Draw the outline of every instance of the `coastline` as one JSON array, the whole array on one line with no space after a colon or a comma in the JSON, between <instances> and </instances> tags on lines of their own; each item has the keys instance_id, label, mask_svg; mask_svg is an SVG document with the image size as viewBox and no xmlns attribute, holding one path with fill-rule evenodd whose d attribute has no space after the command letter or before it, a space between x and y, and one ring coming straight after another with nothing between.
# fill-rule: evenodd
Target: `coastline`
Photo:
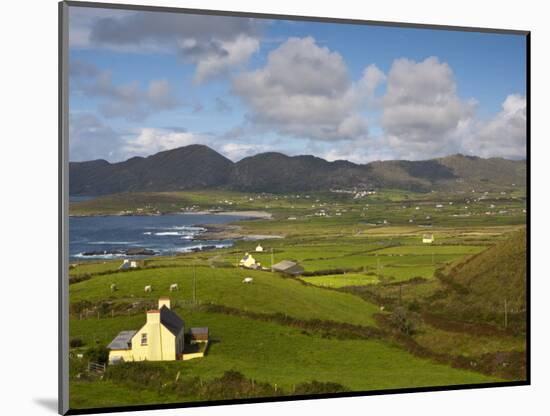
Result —
<instances>
[{"instance_id":1,"label":"coastline","mask_svg":"<svg viewBox=\"0 0 550 416\"><path fill-rule=\"evenodd\" d=\"M110 213L75 214L73 213L69 213L69 217L92 217L115 216L152 216L175 215L221 215L239 217L245 217L242 219L272 219L273 215L266 211L249 210L247 211L214 211L202 210L200 211L195 211L183 212L179 211L169 212L147 213L130 213L126 212Z\"/></svg>"}]
</instances>

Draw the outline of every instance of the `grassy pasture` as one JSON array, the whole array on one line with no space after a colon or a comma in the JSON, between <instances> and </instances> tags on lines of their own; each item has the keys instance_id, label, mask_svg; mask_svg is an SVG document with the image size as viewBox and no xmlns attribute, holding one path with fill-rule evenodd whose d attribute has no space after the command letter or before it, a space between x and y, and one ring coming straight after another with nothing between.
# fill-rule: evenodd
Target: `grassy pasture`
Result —
<instances>
[{"instance_id":1,"label":"grassy pasture","mask_svg":"<svg viewBox=\"0 0 550 416\"><path fill-rule=\"evenodd\" d=\"M323 319L365 325L374 325L372 314L377 311L376 307L352 295L305 286L295 279L281 277L275 273L229 268L196 267L197 285L196 295L199 301L205 303L209 302L257 312L268 313L278 312L301 319ZM70 301L75 302L81 300L93 301L112 300L136 301L142 299L154 300L161 296L172 295L176 300L192 300L193 274L193 267L168 267L155 269L144 269L94 277L90 279L70 286ZM177 282L181 291L169 293L169 286ZM244 277L254 277L254 284L242 284ZM153 285L153 293L144 293L145 285ZM115 283L119 289L115 292L110 292L110 283Z\"/></svg>"},{"instance_id":2,"label":"grassy pasture","mask_svg":"<svg viewBox=\"0 0 550 416\"><path fill-rule=\"evenodd\" d=\"M468 371L455 369L418 358L398 348L379 341L328 339L296 329L272 323L225 315L201 312L190 309L181 310L177 312L185 319L187 326L208 326L213 340L206 358L182 362L151 363L150 365L169 368L174 377L179 370L184 377L191 375L207 380L221 376L225 371L235 369L255 380L275 384L290 392L295 384L312 380L336 382L357 391L364 390L491 382L497 379ZM144 323L145 316L136 315L131 317L119 317L104 319L72 320L70 324L71 335L81 337L87 343L108 343L120 330L138 328ZM77 387L74 404L83 407L88 403L94 403L94 393L104 387L102 380L90 384L92 389L86 390L81 386ZM112 399L116 404L135 403L134 394L125 399L117 394ZM193 398L168 396L157 397L163 401L185 401ZM143 400L150 399L147 394Z\"/></svg>"},{"instance_id":3,"label":"grassy pasture","mask_svg":"<svg viewBox=\"0 0 550 416\"><path fill-rule=\"evenodd\" d=\"M375 284L379 282L379 278L375 275L371 275L355 273L345 273L347 274L335 275L327 275L308 277L302 277L301 279L313 285L324 287L339 288L347 286L358 286Z\"/></svg>"},{"instance_id":4,"label":"grassy pasture","mask_svg":"<svg viewBox=\"0 0 550 416\"><path fill-rule=\"evenodd\" d=\"M193 263L196 267L197 299L202 303L213 303L251 312L280 313L299 319L321 319L366 326L376 325L373 315L381 310L369 301L374 298L391 313L392 304L415 305L442 290L442 282L433 278L435 269L458 263L488 247L525 222L522 195L487 195L487 201L469 201L474 195L428 194L383 190L371 197L354 201L350 196L325 193L294 195L247 194L222 191L185 192L112 196L71 206L72 214L112 213L149 206L151 211L172 212L196 205L198 209L265 210L274 214L274 220L236 221L243 234L272 234L285 238L255 241L239 240L231 248L167 257L152 257L146 260L146 265L163 267L116 272L121 260L81 263L69 271L71 275L93 274L90 279L70 285L70 301L113 302L157 301L158 297L168 295L179 304L177 312L185 319L186 326L209 326L212 342L206 358L182 362L147 363L153 368L161 368L170 375L169 383L180 370L183 378L199 377L205 381L220 377L226 370L236 370L250 378L279 386L289 393L297 383L314 380L339 383L354 391L407 387L434 386L491 382L497 379L413 356L402 347L380 340L340 340L284 325L206 311L184 305L192 299ZM76 408L190 401L197 398L109 380L86 381L72 379L71 384L71 406ZM418 344L436 353L470 356L501 351L525 351L524 341L519 337L478 335L435 328L423 323L413 338ZM139 328L145 321L144 312L130 315L70 321L70 335L85 340L85 347L108 343L121 330ZM285 259L298 261L309 272L343 269L357 270L349 273L302 277L305 282L271 273L219 266L233 265L248 251L265 266L271 265L271 252L254 252L259 241L266 250L273 248L275 263ZM422 245L422 233L435 234L435 245ZM321 207L328 212L328 217L313 216ZM242 285L243 277L254 277L254 284ZM181 291L169 293L171 283L178 283ZM144 293L143 287L152 284L153 293ZM407 281L415 277L425 277L427 281ZM110 283L116 283L118 291L110 292ZM435 208L436 203L444 203L444 208ZM497 213L485 215L490 208Z\"/></svg>"}]
</instances>

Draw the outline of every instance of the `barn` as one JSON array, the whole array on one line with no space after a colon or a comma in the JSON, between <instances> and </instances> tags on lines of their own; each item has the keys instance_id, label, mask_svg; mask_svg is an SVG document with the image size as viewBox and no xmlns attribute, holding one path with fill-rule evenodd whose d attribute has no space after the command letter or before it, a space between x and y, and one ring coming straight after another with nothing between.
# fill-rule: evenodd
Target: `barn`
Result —
<instances>
[{"instance_id":1,"label":"barn","mask_svg":"<svg viewBox=\"0 0 550 416\"><path fill-rule=\"evenodd\" d=\"M273 265L272 268L273 271L280 272L285 274L294 276L301 275L304 271L303 267L297 263L292 261L284 260L280 262Z\"/></svg>"}]
</instances>

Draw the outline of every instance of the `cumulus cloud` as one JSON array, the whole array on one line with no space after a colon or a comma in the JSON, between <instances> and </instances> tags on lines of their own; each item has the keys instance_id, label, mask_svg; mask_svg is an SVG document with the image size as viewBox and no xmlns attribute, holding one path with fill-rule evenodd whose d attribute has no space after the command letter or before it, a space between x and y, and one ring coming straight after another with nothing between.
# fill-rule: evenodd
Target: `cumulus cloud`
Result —
<instances>
[{"instance_id":1,"label":"cumulus cloud","mask_svg":"<svg viewBox=\"0 0 550 416\"><path fill-rule=\"evenodd\" d=\"M120 117L130 120L142 120L153 113L172 109L177 107L180 103L173 93L173 89L168 81L160 79L150 81L147 87L143 88L136 82L119 85L113 84L112 75L109 71L102 71L90 64L80 61L72 61L70 65L70 73L74 83L71 87L78 89L84 94L90 97L97 97L101 99L99 110L104 117Z\"/></svg>"},{"instance_id":2,"label":"cumulus cloud","mask_svg":"<svg viewBox=\"0 0 550 416\"><path fill-rule=\"evenodd\" d=\"M414 159L445 155L456 151L461 145L456 139L456 131L475 114L476 102L472 100L462 100L457 94L456 84L452 70L448 64L440 61L435 57L430 57L421 62L417 62L402 58L394 61L388 74L386 92L382 99L382 118L381 123L389 145L395 150L397 156Z\"/></svg>"},{"instance_id":3,"label":"cumulus cloud","mask_svg":"<svg viewBox=\"0 0 550 416\"><path fill-rule=\"evenodd\" d=\"M164 129L152 128L140 128L135 133L125 137L121 149L127 157L134 156L148 156L156 153L162 151L176 148L193 144L207 144L209 140L208 136L186 131L173 131Z\"/></svg>"},{"instance_id":4,"label":"cumulus cloud","mask_svg":"<svg viewBox=\"0 0 550 416\"><path fill-rule=\"evenodd\" d=\"M158 52L163 53L177 51L186 61L196 65L195 82L200 83L223 74L246 63L252 54L259 50L259 39L262 21L243 17L194 15L158 12L126 11L91 11L74 8L75 21L71 28L70 36L74 41L71 46L85 48L105 48L119 51L140 53L147 52Z\"/></svg>"},{"instance_id":5,"label":"cumulus cloud","mask_svg":"<svg viewBox=\"0 0 550 416\"><path fill-rule=\"evenodd\" d=\"M341 55L317 44L311 36L305 38L290 38L280 46L269 54L266 65L261 69L242 73L234 77L232 89L250 109L249 117L252 122L272 129L279 133L296 137L318 140L343 140L367 135L367 123L359 113L366 94L373 91L383 78L375 67L367 68L361 80L355 84L351 81L346 65Z\"/></svg>"},{"instance_id":6,"label":"cumulus cloud","mask_svg":"<svg viewBox=\"0 0 550 416\"><path fill-rule=\"evenodd\" d=\"M236 38L231 40L211 40L203 42L194 38L187 38L181 44L183 58L192 63L196 64L196 70L194 78L194 83L199 84L204 82L219 75L224 74L233 68L242 66L249 60L250 56L259 50L260 40L245 35L241 35Z\"/></svg>"},{"instance_id":7,"label":"cumulus cloud","mask_svg":"<svg viewBox=\"0 0 550 416\"><path fill-rule=\"evenodd\" d=\"M487 121L480 121L470 126L469 130L464 139L463 147L465 152L483 157L488 157L497 156L514 159L521 159L526 157L526 97L518 94L513 94L507 96L502 105L501 111L493 118Z\"/></svg>"},{"instance_id":8,"label":"cumulus cloud","mask_svg":"<svg viewBox=\"0 0 550 416\"><path fill-rule=\"evenodd\" d=\"M237 161L246 157L273 150L271 146L264 144L246 143L230 142L222 145L217 149L221 153L228 158L233 161Z\"/></svg>"},{"instance_id":9,"label":"cumulus cloud","mask_svg":"<svg viewBox=\"0 0 550 416\"><path fill-rule=\"evenodd\" d=\"M118 133L110 127L106 125L96 116L90 113L78 113L69 115L69 157L71 161L82 161L99 159L118 160L124 155L121 152L121 147L123 143Z\"/></svg>"}]
</instances>

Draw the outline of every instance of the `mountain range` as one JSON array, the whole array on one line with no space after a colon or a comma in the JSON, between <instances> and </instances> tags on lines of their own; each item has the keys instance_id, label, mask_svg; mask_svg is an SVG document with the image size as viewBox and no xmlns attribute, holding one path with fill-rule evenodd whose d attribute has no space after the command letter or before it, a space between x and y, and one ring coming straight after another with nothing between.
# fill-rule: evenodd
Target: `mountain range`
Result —
<instances>
[{"instance_id":1,"label":"mountain range","mask_svg":"<svg viewBox=\"0 0 550 416\"><path fill-rule=\"evenodd\" d=\"M331 162L311 155L290 156L274 152L262 153L233 162L205 145L191 145L170 150L163 151L147 157L134 157L122 162L110 163L104 159L81 162L69 162L70 195L98 195L142 191L170 191L213 188L239 191L280 193L303 191L321 191L336 188L390 188L424 192L432 190L465 190L473 188L498 189L512 186L525 187L527 169L525 160L516 161L499 158L483 158L458 154L441 158L422 161L393 160L358 164L341 160Z\"/></svg>"}]
</instances>

